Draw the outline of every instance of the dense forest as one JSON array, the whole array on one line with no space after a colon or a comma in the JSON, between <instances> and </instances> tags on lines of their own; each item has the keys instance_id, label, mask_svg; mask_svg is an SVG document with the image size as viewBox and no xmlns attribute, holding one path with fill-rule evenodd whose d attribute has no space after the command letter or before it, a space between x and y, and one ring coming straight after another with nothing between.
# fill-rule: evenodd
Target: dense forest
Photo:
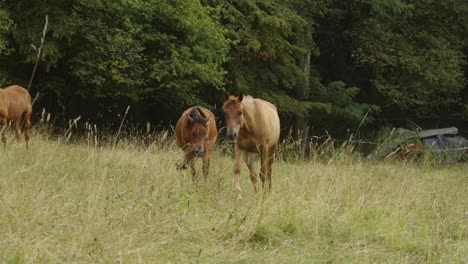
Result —
<instances>
[{"instance_id":1,"label":"dense forest","mask_svg":"<svg viewBox=\"0 0 468 264\"><path fill-rule=\"evenodd\" d=\"M135 123L173 124L183 110L194 104L207 106L219 115L225 89L234 94L240 91L269 100L278 106L283 126L300 130L312 126L314 135L327 132L341 137L358 128L372 132L381 126L408 126L409 122L428 128L454 125L468 131L468 89L466 85L468 41L468 2L464 0L253 0L61 0L0 0L0 87L18 83L27 88L35 63L37 68L30 90L33 98L38 94L34 107L37 116L44 108L58 117L57 122L78 116L95 123L111 125L119 122L127 106L131 105L130 120ZM42 49L41 44L46 15L48 22Z\"/></svg>"}]
</instances>

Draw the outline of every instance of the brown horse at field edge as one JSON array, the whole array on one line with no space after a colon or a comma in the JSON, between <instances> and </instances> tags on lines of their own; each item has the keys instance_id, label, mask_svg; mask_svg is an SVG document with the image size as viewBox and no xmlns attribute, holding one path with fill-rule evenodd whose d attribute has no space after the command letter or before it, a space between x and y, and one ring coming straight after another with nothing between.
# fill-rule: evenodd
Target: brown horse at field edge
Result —
<instances>
[{"instance_id":1,"label":"brown horse at field edge","mask_svg":"<svg viewBox=\"0 0 468 264\"><path fill-rule=\"evenodd\" d=\"M206 180L207 177L213 148L217 138L217 130L213 113L209 110L203 107L195 106L184 111L176 125L176 137L178 145L184 150L185 154L184 164L189 165L192 175L192 179L196 180L197 176L194 166L197 157L201 157L203 162L203 173Z\"/></svg>"},{"instance_id":2,"label":"brown horse at field edge","mask_svg":"<svg viewBox=\"0 0 468 264\"><path fill-rule=\"evenodd\" d=\"M31 97L28 91L24 88L17 85L13 85L0 90L0 124L2 132L2 141L6 147L6 132L9 121L10 122L15 125L15 132L18 142L21 138L21 119L24 114L25 121L25 134L26 148L28 148L30 136L29 129L30 131L30 120L32 112L32 106Z\"/></svg>"},{"instance_id":3,"label":"brown horse at field edge","mask_svg":"<svg viewBox=\"0 0 468 264\"><path fill-rule=\"evenodd\" d=\"M243 158L249 169L251 180L256 191L257 176L254 171L251 153L258 153L261 161L260 177L262 181L262 185L265 189L265 183L267 180L270 191L272 184L271 177L272 171L271 167L274 159L275 152L279 138L280 132L280 122L276 107L267 101L249 96L245 96L241 93L237 96L232 96L225 92L225 101L223 106L223 110L225 114L228 140L235 141L235 163L234 167L235 181L235 188L239 191L241 190L240 183L240 168Z\"/></svg>"}]
</instances>

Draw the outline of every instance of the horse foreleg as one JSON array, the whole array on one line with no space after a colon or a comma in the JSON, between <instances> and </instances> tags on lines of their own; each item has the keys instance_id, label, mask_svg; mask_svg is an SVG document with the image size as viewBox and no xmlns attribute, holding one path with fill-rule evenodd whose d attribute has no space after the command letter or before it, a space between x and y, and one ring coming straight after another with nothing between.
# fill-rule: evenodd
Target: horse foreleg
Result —
<instances>
[{"instance_id":1,"label":"horse foreleg","mask_svg":"<svg viewBox=\"0 0 468 264\"><path fill-rule=\"evenodd\" d=\"M25 118L25 137L26 147L28 150L30 135L30 130L31 124L30 120L31 116L31 112L27 112Z\"/></svg>"},{"instance_id":2,"label":"horse foreleg","mask_svg":"<svg viewBox=\"0 0 468 264\"><path fill-rule=\"evenodd\" d=\"M190 151L186 153L185 162L189 167L191 172L193 182L194 181L196 181L197 177L194 165L196 158L192 151Z\"/></svg>"},{"instance_id":3,"label":"horse foreleg","mask_svg":"<svg viewBox=\"0 0 468 264\"><path fill-rule=\"evenodd\" d=\"M235 162L234 166L235 184L235 189L240 192L241 191L240 182L240 172L241 162L243 158L244 153L245 155L244 151L238 148L237 144L236 143L235 150Z\"/></svg>"},{"instance_id":4,"label":"horse foreleg","mask_svg":"<svg viewBox=\"0 0 468 264\"><path fill-rule=\"evenodd\" d=\"M275 156L275 148L277 147L273 147L269 149L268 166L267 172L268 178L269 187L269 191L271 191L272 187L272 178L271 180L272 172L272 166Z\"/></svg>"},{"instance_id":5,"label":"horse foreleg","mask_svg":"<svg viewBox=\"0 0 468 264\"><path fill-rule=\"evenodd\" d=\"M257 180L257 176L254 170L252 155L250 153L246 153L245 158L245 162L250 172L250 176L254 189L255 192L257 192L257 188L256 186Z\"/></svg>"},{"instance_id":6,"label":"horse foreleg","mask_svg":"<svg viewBox=\"0 0 468 264\"><path fill-rule=\"evenodd\" d=\"M210 163L211 155L211 151L210 151L206 149L205 148L205 152L202 158L203 162L203 167L202 167L205 180L206 180L208 176Z\"/></svg>"},{"instance_id":7,"label":"horse foreleg","mask_svg":"<svg viewBox=\"0 0 468 264\"><path fill-rule=\"evenodd\" d=\"M19 119L14 121L15 125L15 135L18 143L20 142L21 138L21 119Z\"/></svg>"}]
</instances>

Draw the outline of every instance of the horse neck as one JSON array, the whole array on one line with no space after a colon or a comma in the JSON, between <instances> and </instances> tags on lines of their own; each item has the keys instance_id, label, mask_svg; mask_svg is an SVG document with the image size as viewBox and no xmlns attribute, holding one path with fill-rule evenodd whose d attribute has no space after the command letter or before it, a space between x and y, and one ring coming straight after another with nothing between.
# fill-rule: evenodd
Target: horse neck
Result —
<instances>
[{"instance_id":1,"label":"horse neck","mask_svg":"<svg viewBox=\"0 0 468 264\"><path fill-rule=\"evenodd\" d=\"M254 111L255 111L253 103L243 103L243 123L241 127L241 129L245 129L248 132L252 132L252 130L254 126Z\"/></svg>"}]
</instances>

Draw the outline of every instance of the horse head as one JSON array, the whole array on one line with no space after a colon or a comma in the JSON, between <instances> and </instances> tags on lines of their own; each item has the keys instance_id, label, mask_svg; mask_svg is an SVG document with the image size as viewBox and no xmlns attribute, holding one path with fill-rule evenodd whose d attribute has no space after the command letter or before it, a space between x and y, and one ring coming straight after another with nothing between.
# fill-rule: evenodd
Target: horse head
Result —
<instances>
[{"instance_id":1,"label":"horse head","mask_svg":"<svg viewBox=\"0 0 468 264\"><path fill-rule=\"evenodd\" d=\"M229 140L234 141L237 139L240 129L243 123L243 110L242 101L244 97L242 92L237 96L228 95L230 94L225 91L225 101L223 106L223 110L225 115L227 132L227 136Z\"/></svg>"}]
</instances>

